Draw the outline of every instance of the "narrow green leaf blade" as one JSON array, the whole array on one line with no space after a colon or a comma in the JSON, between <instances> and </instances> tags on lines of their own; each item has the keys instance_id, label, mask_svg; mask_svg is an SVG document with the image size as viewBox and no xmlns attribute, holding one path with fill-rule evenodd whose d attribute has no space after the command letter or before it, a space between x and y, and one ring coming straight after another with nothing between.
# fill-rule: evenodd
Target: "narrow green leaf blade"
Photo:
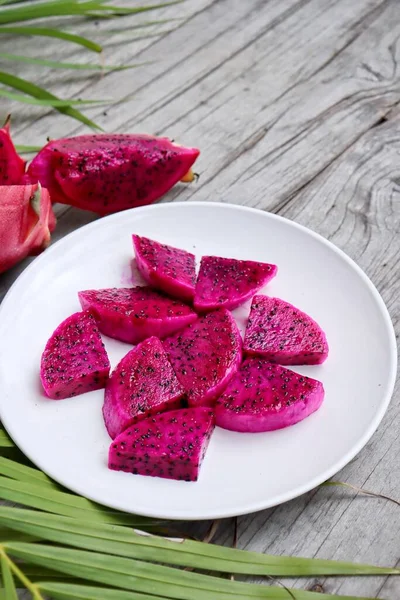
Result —
<instances>
[{"instance_id":1,"label":"narrow green leaf blade","mask_svg":"<svg viewBox=\"0 0 400 600\"><path fill-rule=\"evenodd\" d=\"M13 447L15 446L13 442L4 429L0 428L0 447Z\"/></svg>"},{"instance_id":2,"label":"narrow green leaf blade","mask_svg":"<svg viewBox=\"0 0 400 600\"><path fill-rule=\"evenodd\" d=\"M103 49L101 45L91 40L84 37L50 28L40 27L7 26L0 26L0 34L10 34L26 36L37 36L55 38L79 45L97 53L101 53Z\"/></svg>"},{"instance_id":3,"label":"narrow green leaf blade","mask_svg":"<svg viewBox=\"0 0 400 600\"><path fill-rule=\"evenodd\" d=\"M95 105L103 104L107 103L103 101L83 100L75 100L43 99L35 98L21 94L17 94L0 88L0 96L8 98L16 101L33 105L53 107L57 109L65 107L73 106L78 105Z\"/></svg>"},{"instance_id":4,"label":"narrow green leaf blade","mask_svg":"<svg viewBox=\"0 0 400 600\"><path fill-rule=\"evenodd\" d=\"M102 507L82 497L52 489L47 485L39 484L11 479L4 477L0 477L0 498L8 501L26 505L40 510L65 516L70 516L76 518L80 518L84 521L134 526L145 528L159 525L163 521L157 521L134 515L130 515Z\"/></svg>"},{"instance_id":5,"label":"narrow green leaf blade","mask_svg":"<svg viewBox=\"0 0 400 600\"><path fill-rule=\"evenodd\" d=\"M127 590L163 596L178 600L189 599L194 600L225 600L240 599L288 599L288 591L283 588L254 585L177 569L171 567L97 553L38 544L7 543L3 545L9 554L33 563L69 574L79 578ZM328 594L320 594L296 589L296 600L328 600L336 597ZM362 600L343 596L341 600Z\"/></svg>"},{"instance_id":6,"label":"narrow green leaf blade","mask_svg":"<svg viewBox=\"0 0 400 600\"><path fill-rule=\"evenodd\" d=\"M22 55L17 55L8 53L0 52L0 59L4 59L13 62L19 62L47 67L51 68L76 70L108 72L126 70L142 66L141 64L121 65L109 66L97 64L85 63L72 63L48 60ZM75 101L76 104L77 103L84 103L81 101ZM71 104L75 103L73 101L67 101ZM87 103L92 103L95 101L87 101Z\"/></svg>"},{"instance_id":7,"label":"narrow green leaf blade","mask_svg":"<svg viewBox=\"0 0 400 600\"><path fill-rule=\"evenodd\" d=\"M100 597L103 600L164 600L165 596L146 595L139 593L135 593L119 590L72 584L65 583L45 582L39 582L39 588L43 593L47 594L53 598L63 600L99 600Z\"/></svg>"},{"instance_id":8,"label":"narrow green leaf blade","mask_svg":"<svg viewBox=\"0 0 400 600\"><path fill-rule=\"evenodd\" d=\"M60 489L60 486L54 482L46 475L41 471L35 468L24 465L4 457L0 457L0 475L21 481L30 482L39 485L45 485L52 489Z\"/></svg>"},{"instance_id":9,"label":"narrow green leaf blade","mask_svg":"<svg viewBox=\"0 0 400 600\"><path fill-rule=\"evenodd\" d=\"M173 540L153 535L138 532L130 528L97 523L84 522L80 520L11 507L0 506L0 523L9 527L41 539L83 549L147 561L152 561L174 565L221 572L240 574L272 576L289 576L346 575L379 575L400 574L400 569L379 567L347 562L259 554L187 540Z\"/></svg>"},{"instance_id":10,"label":"narrow green leaf blade","mask_svg":"<svg viewBox=\"0 0 400 600\"><path fill-rule=\"evenodd\" d=\"M2 83L35 98L43 100L60 100L60 99L46 90L26 80L20 78L4 71L0 71L0 83ZM65 107L55 107L58 111L75 119L87 125L93 129L102 129L92 121L86 117L80 112L70 106Z\"/></svg>"},{"instance_id":11,"label":"narrow green leaf blade","mask_svg":"<svg viewBox=\"0 0 400 600\"><path fill-rule=\"evenodd\" d=\"M5 594L7 600L18 600L17 590L16 589L13 576L10 569L8 562L5 556L1 554L1 565L2 577Z\"/></svg>"},{"instance_id":12,"label":"narrow green leaf blade","mask_svg":"<svg viewBox=\"0 0 400 600\"><path fill-rule=\"evenodd\" d=\"M22 154L27 153L27 154L31 153L35 153L39 152L42 148L42 146L27 145L23 145L17 144L15 147L18 153Z\"/></svg>"}]
</instances>

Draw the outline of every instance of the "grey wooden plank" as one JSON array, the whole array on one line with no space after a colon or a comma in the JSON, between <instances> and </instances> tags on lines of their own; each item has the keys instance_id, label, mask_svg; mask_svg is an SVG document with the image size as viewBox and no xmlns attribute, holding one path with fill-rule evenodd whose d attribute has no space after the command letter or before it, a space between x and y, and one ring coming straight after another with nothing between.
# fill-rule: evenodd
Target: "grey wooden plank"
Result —
<instances>
[{"instance_id":1,"label":"grey wooden plank","mask_svg":"<svg viewBox=\"0 0 400 600\"><path fill-rule=\"evenodd\" d=\"M159 36L165 35L167 31L177 28L196 12L200 12L214 0L197 0L169 6L165 8L138 15L127 16L122 19L102 20L95 22L84 19L67 21L58 19L46 24L56 28L59 27L73 33L80 34L100 43L104 46L103 59L106 64L129 64L135 62L134 57L145 49L152 46ZM50 88L52 92L63 97L83 96L87 98L110 98L119 99L118 85L114 88L107 85L101 96L97 95L95 84L100 80L104 83L110 75L103 76L79 71L71 71L34 67L21 63L7 63L14 74L28 79L39 85ZM37 37L11 37L3 35L0 38L0 51L10 52L10 38L12 42L12 52L16 54L24 54L66 62L86 62L99 63L100 59L99 55L69 43ZM51 112L41 108L24 105L2 99L2 112L6 113L10 112L15 113L15 122L28 129L29 133L33 133L32 125L36 119L48 113L51 122L56 123L59 117L58 113ZM157 24L142 30L133 29L138 23L160 19L171 19L169 24ZM135 85L137 69L124 74L125 85ZM135 36L146 34L153 36L135 40ZM50 130L41 138L35 138L37 143L44 141ZM121 29L123 33L107 35L107 31L113 32ZM74 122L67 119L69 128L73 128ZM146 0L140 4L153 4ZM129 0L124 3L132 6Z\"/></svg>"},{"instance_id":2,"label":"grey wooden plank","mask_svg":"<svg viewBox=\"0 0 400 600\"><path fill-rule=\"evenodd\" d=\"M278 212L283 215L309 227L333 241L354 258L373 280L385 300L392 315L398 337L400 332L400 281L398 275L398 259L400 255L400 162L400 118L371 130ZM239 547L263 552L349 560L379 564L398 565L400 556L400 512L397 506L384 500L366 497L340 488L321 488L279 507L241 518L239 522ZM400 391L397 385L389 410L377 431L362 452L334 478L339 480L399 499L400 495ZM296 587L311 588L319 583L324 591L332 593L377 596L386 600L397 600L400 596L400 578L352 578L338 579L296 581ZM229 544L232 535L230 523L225 523L218 540Z\"/></svg>"},{"instance_id":3,"label":"grey wooden plank","mask_svg":"<svg viewBox=\"0 0 400 600\"><path fill-rule=\"evenodd\" d=\"M136 58L153 61L146 68L135 70L134 82L127 79L126 74L118 73L109 74L106 79L98 81L90 90L100 98L115 88L121 97L131 95L130 99L107 110L107 118L103 117L103 112L95 109L86 111L90 115L95 115L101 125L109 131L123 129L126 122L131 116L171 90L175 91L182 81L191 84L196 78L199 72L206 73L210 70L217 68L218 64L242 48L252 43L263 30L271 28L311 0L262 0L255 3L244 3L239 0L221 0L210 5L209 10L201 10L181 25L176 31L153 44L149 50L139 53ZM51 118L42 119L31 129L26 132L27 136L32 134L46 136L51 126L54 136L79 132L83 130L68 119L58 117L56 122ZM162 80L165 75L168 80L168 85ZM155 130L150 126L149 133Z\"/></svg>"}]
</instances>

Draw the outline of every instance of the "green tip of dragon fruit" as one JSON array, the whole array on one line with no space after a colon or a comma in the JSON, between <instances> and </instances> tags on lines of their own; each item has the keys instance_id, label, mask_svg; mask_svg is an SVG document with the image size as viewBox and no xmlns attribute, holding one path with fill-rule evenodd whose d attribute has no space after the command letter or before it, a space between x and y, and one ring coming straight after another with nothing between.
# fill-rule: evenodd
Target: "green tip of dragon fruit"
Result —
<instances>
[{"instance_id":1,"label":"green tip of dragon fruit","mask_svg":"<svg viewBox=\"0 0 400 600\"><path fill-rule=\"evenodd\" d=\"M132 134L99 134L97 135L86 135L50 141L37 155L29 166L27 174L31 181L38 181L49 190L53 202L59 202L95 212L100 215L106 215L123 210L153 203L166 193L179 181L189 182L197 178L191 169L200 152L195 148L187 148L174 143L167 138L158 138L150 135Z\"/></svg>"}]
</instances>

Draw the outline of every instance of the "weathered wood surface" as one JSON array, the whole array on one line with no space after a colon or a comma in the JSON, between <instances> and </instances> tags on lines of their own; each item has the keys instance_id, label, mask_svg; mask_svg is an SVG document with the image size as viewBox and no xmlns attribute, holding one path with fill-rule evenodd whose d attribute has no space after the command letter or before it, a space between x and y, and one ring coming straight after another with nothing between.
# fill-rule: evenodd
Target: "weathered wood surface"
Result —
<instances>
[{"instance_id":1,"label":"weathered wood surface","mask_svg":"<svg viewBox=\"0 0 400 600\"><path fill-rule=\"evenodd\" d=\"M151 34L173 28L170 33L109 46L109 63L154 61L141 69L110 74L101 79L34 70L36 82L48 84L59 96L109 97L110 92L126 101L86 112L109 131L143 131L167 134L184 144L200 146L202 154L197 167L202 175L197 185L175 188L163 201L204 199L245 204L278 213L305 225L327 237L355 259L375 283L387 304L399 336L400 326L400 113L396 106L400 101L400 3L396 0L262 0L190 0L163 10L163 17L181 17L180 21L151 27ZM265 552L354 560L392 566L400 564L400 510L390 502L358 495L348 490L330 487L317 489L291 502L238 520L238 547ZM386 416L368 445L335 479L400 499L400 396L398 387ZM86 131L68 118L25 107L13 110L15 135L19 143L40 144L47 138ZM366 578L295 581L295 586L341 594L396 600L400 599L400 579ZM62 207L55 239L94 219L93 215ZM27 262L0 277L0 294L3 295ZM81 52L58 43L57 58L79 60ZM217 541L230 544L232 540L232 522L222 522ZM17 73L32 77L32 69L19 65ZM43 52L42 43L32 42L32 52ZM87 23L76 28L84 33L94 29ZM117 24L101 23L101 30L115 29ZM136 34L127 27L135 19L127 20L126 39ZM45 51L54 58L54 44Z\"/></svg>"}]
</instances>

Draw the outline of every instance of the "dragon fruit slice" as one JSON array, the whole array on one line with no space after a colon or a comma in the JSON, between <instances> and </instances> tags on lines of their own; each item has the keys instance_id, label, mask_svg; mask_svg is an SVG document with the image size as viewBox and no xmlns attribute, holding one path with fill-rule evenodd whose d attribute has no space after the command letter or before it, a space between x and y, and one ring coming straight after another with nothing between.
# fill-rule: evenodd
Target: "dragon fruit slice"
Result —
<instances>
[{"instance_id":1,"label":"dragon fruit slice","mask_svg":"<svg viewBox=\"0 0 400 600\"><path fill-rule=\"evenodd\" d=\"M214 416L211 409L198 407L173 411L156 415L140 421L130 427L119 435L110 446L108 467L113 470L119 470L136 474L160 477L185 481L197 481L200 467L207 449L210 438L214 428Z\"/></svg>"},{"instance_id":2,"label":"dragon fruit slice","mask_svg":"<svg viewBox=\"0 0 400 600\"><path fill-rule=\"evenodd\" d=\"M239 367L241 359L241 337L235 321L231 314L225 309L221 309L203 316L183 330L164 340L164 347L167 352L178 379L185 389L190 406L211 406L224 389L230 379Z\"/></svg>"},{"instance_id":3,"label":"dragon fruit slice","mask_svg":"<svg viewBox=\"0 0 400 600\"><path fill-rule=\"evenodd\" d=\"M138 287L131 288L114 288L82 291L78 293L79 299L83 309L90 309L96 317L100 331L106 335L124 342L135 344L149 337L154 336L161 338L168 336L185 327L196 320L197 315L189 306L177 300L170 298L147 287Z\"/></svg>"},{"instance_id":4,"label":"dragon fruit slice","mask_svg":"<svg viewBox=\"0 0 400 600\"><path fill-rule=\"evenodd\" d=\"M154 287L183 300L193 300L194 292L196 278L195 267L195 256L187 251L154 241L145 237L141 237L137 235L133 235L133 242L136 260L139 271L147 282Z\"/></svg>"},{"instance_id":5,"label":"dragon fruit slice","mask_svg":"<svg viewBox=\"0 0 400 600\"><path fill-rule=\"evenodd\" d=\"M28 175L35 181L40 181L44 187L48 188L53 202L64 203L104 215L131 208L152 203L164 194L181 179L191 180L194 176L190 169L199 154L199 150L176 145L166 138L158 138L146 135L122 134L81 135L80 136L50 141L34 158L28 169Z\"/></svg>"},{"instance_id":6,"label":"dragon fruit slice","mask_svg":"<svg viewBox=\"0 0 400 600\"><path fill-rule=\"evenodd\" d=\"M222 396L218 400L216 407L216 424L226 429L242 432L264 432L283 428L294 424L302 420L317 410L323 402L324 396L323 384L316 380L298 374L281 366L269 362L262 358L251 357L244 360L240 369L231 380Z\"/></svg>"},{"instance_id":7,"label":"dragon fruit slice","mask_svg":"<svg viewBox=\"0 0 400 600\"><path fill-rule=\"evenodd\" d=\"M151 414L181 407L181 400L184 395L184 391L177 379L160 340L155 337L151 337L141 343L130 351L120 362L111 374L106 386L103 410L104 421L110 437L114 439L118 434L137 421Z\"/></svg>"},{"instance_id":8,"label":"dragon fruit slice","mask_svg":"<svg viewBox=\"0 0 400 600\"><path fill-rule=\"evenodd\" d=\"M43 387L47 397L57 400L74 396L90 391L104 388L109 375L110 365L94 316L88 311L73 314L61 323L56 329L48 341L42 356L40 374Z\"/></svg>"},{"instance_id":9,"label":"dragon fruit slice","mask_svg":"<svg viewBox=\"0 0 400 600\"><path fill-rule=\"evenodd\" d=\"M50 241L49 219L52 212L50 197L46 190L36 185L22 185L0 186L0 274L30 255L37 255L49 245Z\"/></svg>"},{"instance_id":10,"label":"dragon fruit slice","mask_svg":"<svg viewBox=\"0 0 400 600\"><path fill-rule=\"evenodd\" d=\"M4 124L0 131L0 185L12 185L22 183L25 171L25 162L18 154L12 141L10 134L10 124L11 116L8 115Z\"/></svg>"},{"instance_id":11,"label":"dragon fruit slice","mask_svg":"<svg viewBox=\"0 0 400 600\"><path fill-rule=\"evenodd\" d=\"M246 330L244 344L244 352L249 355L260 355L271 361L285 365L320 364L326 360L329 350L325 334L314 320L296 307L281 299L259 295L254 297Z\"/></svg>"},{"instance_id":12,"label":"dragon fruit slice","mask_svg":"<svg viewBox=\"0 0 400 600\"><path fill-rule=\"evenodd\" d=\"M261 288L277 274L277 267L272 264L250 261L245 261L212 256L204 256L201 260L200 269L196 285L194 301L195 308L200 311L206 311L221 307L232 310L250 298Z\"/></svg>"}]
</instances>

